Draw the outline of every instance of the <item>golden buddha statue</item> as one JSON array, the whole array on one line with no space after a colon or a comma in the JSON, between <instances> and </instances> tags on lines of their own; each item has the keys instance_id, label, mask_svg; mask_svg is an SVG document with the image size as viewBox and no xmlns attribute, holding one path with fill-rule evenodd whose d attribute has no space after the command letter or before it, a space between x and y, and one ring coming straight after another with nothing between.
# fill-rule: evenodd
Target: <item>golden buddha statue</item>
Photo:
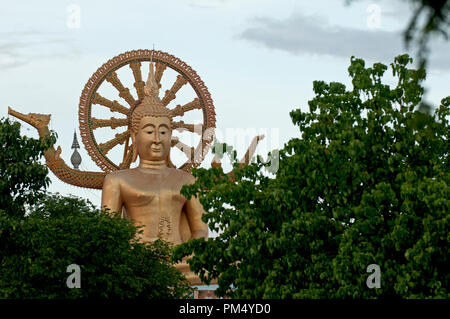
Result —
<instances>
[{"instance_id":1,"label":"golden buddha statue","mask_svg":"<svg viewBox=\"0 0 450 319\"><path fill-rule=\"evenodd\" d=\"M172 128L183 128L195 133L195 125L172 121L173 117L182 116L186 112L198 109L203 109L205 132L215 127L215 113L211 97L206 87L197 74L184 62L162 51L146 50L136 50L123 53L109 60L98 69L87 82L81 94L79 112L81 137L91 158L102 168L103 172L83 171L68 166L61 156L61 147L52 145L44 152L47 166L62 182L84 188L102 189L101 206L113 212L120 212L124 218L129 218L139 225L144 225L140 240L144 242L152 242L160 238L175 246L194 238L208 238L208 228L201 218L204 211L197 197L188 200L179 193L183 185L193 183L195 179L192 175L184 170L197 165L202 159L213 138L207 134L203 135L200 144L200 161L193 156L197 150L192 147L189 157L196 165L184 165L178 169L170 162L170 147L174 146L185 149L181 142L172 140ZM51 116L47 114L33 113L23 114L8 107L8 114L24 121L37 129L41 140L50 135L49 124ZM171 110L166 107L180 88L190 82L198 97L183 106L179 105ZM128 64L133 73L138 99L137 101L119 79L116 70ZM127 131L116 135L114 139L99 144L94 137L94 130L103 127L116 128L120 126L128 126ZM162 74L167 66L180 73L170 89L166 93L162 100L158 97ZM119 96L127 102L130 108L102 96L97 90L104 82L108 82L118 90ZM97 119L92 116L92 105L102 106L126 116L126 118ZM111 162L106 155L110 149L126 141L123 163L117 165ZM183 272L192 285L201 284L200 279L189 270L189 265L184 261L175 266ZM248 164L262 136L256 136L241 161L241 165ZM141 61L151 61L147 82L142 81ZM220 156L216 153L210 166L217 167L221 166ZM139 166L129 170L131 161L135 162L139 156ZM153 68L153 57L156 58L156 73ZM132 152L130 152L128 137L132 140ZM226 173L233 179L233 172Z\"/></svg>"},{"instance_id":2,"label":"golden buddha statue","mask_svg":"<svg viewBox=\"0 0 450 319\"><path fill-rule=\"evenodd\" d=\"M201 218L204 211L198 199L194 196L189 200L179 193L183 185L193 183L195 179L191 174L180 169L169 167L172 132L172 118L171 111L163 105L158 95L159 88L154 78L153 63L150 63L150 70L147 83L144 89L145 96L141 103L136 106L131 117L131 135L133 151L133 163L139 158L140 162L137 168L118 170L107 175L103 184L101 206L113 212L122 212L122 217L129 218L136 223L144 226L142 235L140 239L144 242L152 242L161 238L174 246L193 238L208 238L208 228ZM176 266L185 274L189 271L188 265L184 262ZM192 274L186 274L191 283L197 281Z\"/></svg>"}]
</instances>

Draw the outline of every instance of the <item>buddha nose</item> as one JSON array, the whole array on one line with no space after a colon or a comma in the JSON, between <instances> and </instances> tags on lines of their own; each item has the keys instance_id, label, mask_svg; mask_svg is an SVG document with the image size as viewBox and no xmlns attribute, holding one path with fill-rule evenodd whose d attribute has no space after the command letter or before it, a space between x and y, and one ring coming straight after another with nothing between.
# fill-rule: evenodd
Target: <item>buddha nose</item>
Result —
<instances>
[{"instance_id":1,"label":"buddha nose","mask_svg":"<svg viewBox=\"0 0 450 319\"><path fill-rule=\"evenodd\" d=\"M153 141L157 144L159 144L161 140L160 138L160 134L158 131L155 135L155 141Z\"/></svg>"}]
</instances>

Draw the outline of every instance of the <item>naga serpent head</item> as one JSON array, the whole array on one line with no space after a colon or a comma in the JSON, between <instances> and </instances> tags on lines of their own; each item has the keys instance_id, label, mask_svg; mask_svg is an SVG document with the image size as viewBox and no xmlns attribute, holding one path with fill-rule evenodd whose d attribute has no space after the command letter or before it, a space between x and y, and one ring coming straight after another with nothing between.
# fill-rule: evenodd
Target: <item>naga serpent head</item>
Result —
<instances>
[{"instance_id":1,"label":"naga serpent head","mask_svg":"<svg viewBox=\"0 0 450 319\"><path fill-rule=\"evenodd\" d=\"M10 107L8 107L8 114L9 114L29 124L37 129L47 128L50 121L50 119L51 115L42 114L36 113L29 113L26 115L21 113L14 110Z\"/></svg>"}]
</instances>

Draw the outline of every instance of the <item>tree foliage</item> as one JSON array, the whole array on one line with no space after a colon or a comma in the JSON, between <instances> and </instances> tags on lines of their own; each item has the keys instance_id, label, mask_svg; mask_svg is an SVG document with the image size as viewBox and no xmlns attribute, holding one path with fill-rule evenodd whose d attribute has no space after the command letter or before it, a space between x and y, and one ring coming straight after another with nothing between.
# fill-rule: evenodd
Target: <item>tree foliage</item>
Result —
<instances>
[{"instance_id":1,"label":"tree foliage","mask_svg":"<svg viewBox=\"0 0 450 319\"><path fill-rule=\"evenodd\" d=\"M426 46L430 36L436 34L442 35L448 40L448 29L450 26L450 2L447 0L408 0L415 5L414 12L412 17L405 32L405 40L409 42L415 39L422 47ZM419 24L422 19L423 23Z\"/></svg>"},{"instance_id":2,"label":"tree foliage","mask_svg":"<svg viewBox=\"0 0 450 319\"><path fill-rule=\"evenodd\" d=\"M424 93L421 83L425 78L425 71L407 68L413 59L403 54L395 58L390 67L397 82L394 88L384 83L383 75L389 67L379 63L367 68L364 61L352 57L348 70L353 87L348 90L342 83L317 81L313 85L315 96L309 103L309 113L297 109L290 113L293 123L300 128L301 136L290 140L280 152L279 167L273 179L263 172L270 165L260 160L243 168L235 161L233 171L234 179L224 174L221 168L195 169L196 182L181 189L185 196L198 195L206 211L204 218L212 230L219 232L219 236L206 240L192 240L176 248L175 259L194 253L190 267L206 279L218 278L218 294L241 298L356 298L397 297L408 298L449 297L450 275L448 271L450 236L448 184L449 180L449 128L448 124L450 97L444 98L433 116L417 111ZM369 289L366 283L369 264L378 264L381 270L381 289Z\"/></svg>"},{"instance_id":3,"label":"tree foliage","mask_svg":"<svg viewBox=\"0 0 450 319\"><path fill-rule=\"evenodd\" d=\"M43 194L42 190L48 186L50 181L47 167L38 162L46 149L56 141L56 134L51 134L46 140L40 140L20 136L20 124L17 122L11 122L7 119L0 120L0 213L19 218L24 217L26 205L32 204Z\"/></svg>"},{"instance_id":4,"label":"tree foliage","mask_svg":"<svg viewBox=\"0 0 450 319\"><path fill-rule=\"evenodd\" d=\"M0 250L2 255L0 273L0 297L5 298L83 298L92 297L125 299L132 298L173 298L184 296L187 285L182 274L173 267L169 259L171 251L167 244L159 241L151 245L138 242L136 238L136 228L130 220L119 218L112 218L108 213L98 210L90 203L76 197L64 197L57 194L45 196L31 208L31 214L22 220L1 218ZM65 283L71 272L67 273L67 267L72 264L78 264L81 269L81 289L69 289Z\"/></svg>"},{"instance_id":5,"label":"tree foliage","mask_svg":"<svg viewBox=\"0 0 450 319\"><path fill-rule=\"evenodd\" d=\"M0 158L1 185L2 189L0 212L0 298L89 298L93 297L126 299L131 298L179 298L186 294L188 284L184 277L170 262L171 248L165 243L160 241L150 244L139 243L136 234L141 231L129 219L115 218L110 213L98 210L88 201L78 198L45 193L45 188L48 184L47 168L38 161L45 147L40 141L20 136L18 124L3 120L0 126L0 139L2 147ZM67 267L72 264L80 265L81 288L67 288L66 281L72 272L67 273Z\"/></svg>"}]
</instances>

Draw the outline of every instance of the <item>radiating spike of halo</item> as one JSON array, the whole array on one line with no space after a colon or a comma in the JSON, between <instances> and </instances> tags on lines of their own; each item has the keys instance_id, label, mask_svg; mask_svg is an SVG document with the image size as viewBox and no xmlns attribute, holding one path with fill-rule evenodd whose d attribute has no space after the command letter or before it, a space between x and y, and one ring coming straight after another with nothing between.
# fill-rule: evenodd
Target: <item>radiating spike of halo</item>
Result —
<instances>
[{"instance_id":1,"label":"radiating spike of halo","mask_svg":"<svg viewBox=\"0 0 450 319\"><path fill-rule=\"evenodd\" d=\"M178 75L176 80L172 86L170 90L168 90L165 92L165 96L163 97L162 102L164 106L167 106L170 102L171 101L176 98L176 94L182 86L186 84L188 82L183 76L179 75Z\"/></svg>"},{"instance_id":2,"label":"radiating spike of halo","mask_svg":"<svg viewBox=\"0 0 450 319\"><path fill-rule=\"evenodd\" d=\"M188 158L192 160L194 157L195 148L185 144L183 142L179 141L175 144L175 148L176 147L182 151Z\"/></svg>"},{"instance_id":3,"label":"radiating spike of halo","mask_svg":"<svg viewBox=\"0 0 450 319\"><path fill-rule=\"evenodd\" d=\"M221 167L222 165L221 160L217 154L215 154L214 157L211 162L211 167L216 168Z\"/></svg>"},{"instance_id":4,"label":"radiating spike of halo","mask_svg":"<svg viewBox=\"0 0 450 319\"><path fill-rule=\"evenodd\" d=\"M107 154L111 149L119 144L123 144L125 141L130 135L130 131L128 130L124 132L119 134L116 134L114 138L104 143L102 143L99 145L99 149L103 154Z\"/></svg>"},{"instance_id":5,"label":"radiating spike of halo","mask_svg":"<svg viewBox=\"0 0 450 319\"><path fill-rule=\"evenodd\" d=\"M106 81L107 81L113 85L117 90L119 92L119 96L126 100L127 102L131 107L135 105L137 102L130 93L128 88L125 88L118 77L116 72L112 71L106 77Z\"/></svg>"},{"instance_id":6,"label":"radiating spike of halo","mask_svg":"<svg viewBox=\"0 0 450 319\"><path fill-rule=\"evenodd\" d=\"M91 121L91 127L92 129L96 129L102 127L110 127L114 129L121 126L127 126L128 124L128 119L119 119L112 117L108 120L109 119L102 119L92 118Z\"/></svg>"},{"instance_id":7,"label":"radiating spike of halo","mask_svg":"<svg viewBox=\"0 0 450 319\"><path fill-rule=\"evenodd\" d=\"M125 169L130 167L132 159L132 146L128 148L128 153L127 151L126 155L123 160L122 163L119 164L119 168L121 169Z\"/></svg>"},{"instance_id":8,"label":"radiating spike of halo","mask_svg":"<svg viewBox=\"0 0 450 319\"><path fill-rule=\"evenodd\" d=\"M257 146L260 141L266 136L262 135L259 135L254 137L250 145L245 154L241 160L240 163L245 163L243 164L248 165L254 154Z\"/></svg>"},{"instance_id":9,"label":"radiating spike of halo","mask_svg":"<svg viewBox=\"0 0 450 319\"><path fill-rule=\"evenodd\" d=\"M177 105L172 111L173 116L183 116L185 112L187 112L196 109L201 109L202 107L200 102L198 98L195 98L194 100L182 106L181 105Z\"/></svg>"},{"instance_id":10,"label":"radiating spike of halo","mask_svg":"<svg viewBox=\"0 0 450 319\"><path fill-rule=\"evenodd\" d=\"M137 94L139 99L142 100L144 97L144 89L145 83L142 79L141 67L141 63L137 61L133 61L135 62L130 63L130 68L132 69L135 80L134 86L136 89Z\"/></svg>"},{"instance_id":11,"label":"radiating spike of halo","mask_svg":"<svg viewBox=\"0 0 450 319\"><path fill-rule=\"evenodd\" d=\"M156 65L155 80L159 87L161 87L161 84L160 84L164 70L167 68L167 65L162 63L157 62Z\"/></svg>"},{"instance_id":12,"label":"radiating spike of halo","mask_svg":"<svg viewBox=\"0 0 450 319\"><path fill-rule=\"evenodd\" d=\"M183 122L185 121L180 121L176 122L172 122L172 125L173 129L184 129L189 131L193 133L198 133L196 134L202 135L202 129L203 125L201 124L187 124Z\"/></svg>"},{"instance_id":13,"label":"radiating spike of halo","mask_svg":"<svg viewBox=\"0 0 450 319\"><path fill-rule=\"evenodd\" d=\"M97 93L96 92L93 96L92 103L95 104L102 105L107 107L113 112L118 112L127 115L129 111L129 109L122 105L117 101L116 100L112 101L104 97Z\"/></svg>"},{"instance_id":14,"label":"radiating spike of halo","mask_svg":"<svg viewBox=\"0 0 450 319\"><path fill-rule=\"evenodd\" d=\"M172 135L171 143L171 147L173 147L179 142L179 138L177 137L173 137Z\"/></svg>"}]
</instances>

